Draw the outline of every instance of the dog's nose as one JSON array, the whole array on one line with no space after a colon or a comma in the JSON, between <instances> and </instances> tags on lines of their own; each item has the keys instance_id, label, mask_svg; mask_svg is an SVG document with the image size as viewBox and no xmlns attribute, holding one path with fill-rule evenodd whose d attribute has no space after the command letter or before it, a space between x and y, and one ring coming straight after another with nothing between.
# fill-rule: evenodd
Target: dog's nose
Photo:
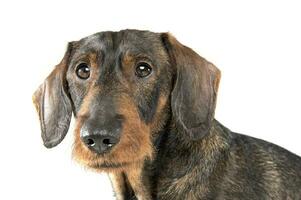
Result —
<instances>
[{"instance_id":1,"label":"dog's nose","mask_svg":"<svg viewBox=\"0 0 301 200\"><path fill-rule=\"evenodd\" d=\"M102 154L107 153L120 141L122 130L122 126L124 119L123 115L116 114L113 106L109 106L110 102L105 100L107 107L100 106L100 109L94 109L89 113L89 117L85 118L82 118L83 122L80 132L80 136L83 143L92 151L98 154ZM107 109L112 108L109 110Z\"/></svg>"},{"instance_id":2,"label":"dog's nose","mask_svg":"<svg viewBox=\"0 0 301 200\"><path fill-rule=\"evenodd\" d=\"M88 148L98 154L102 154L107 152L115 145L119 142L119 138L109 135L104 135L96 134L94 135L88 135L81 137L82 140Z\"/></svg>"}]
</instances>

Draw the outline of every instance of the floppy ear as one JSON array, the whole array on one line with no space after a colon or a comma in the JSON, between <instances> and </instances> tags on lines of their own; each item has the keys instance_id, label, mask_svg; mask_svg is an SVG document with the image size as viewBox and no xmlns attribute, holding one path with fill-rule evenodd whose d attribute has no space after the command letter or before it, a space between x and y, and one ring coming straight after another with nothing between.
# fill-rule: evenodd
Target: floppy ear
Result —
<instances>
[{"instance_id":1,"label":"floppy ear","mask_svg":"<svg viewBox=\"0 0 301 200\"><path fill-rule=\"evenodd\" d=\"M71 101L69 96L67 83L66 79L66 75L67 67L71 50L71 45L69 42L67 50L62 60L55 68L46 79L42 85L37 89L33 95L33 101L39 116L41 129L41 133L44 144L47 148L51 148L55 146L61 142L64 138L68 130L70 123L72 112L72 108Z\"/></svg>"},{"instance_id":2,"label":"floppy ear","mask_svg":"<svg viewBox=\"0 0 301 200\"><path fill-rule=\"evenodd\" d=\"M218 86L221 74L219 70L212 64L201 57L191 49L181 44L171 35L167 33L162 33L162 39L170 58L170 62L175 72L174 87L171 94L171 105L173 118L178 129L188 134L192 140L196 140L200 139L209 133L214 116Z\"/></svg>"}]
</instances>

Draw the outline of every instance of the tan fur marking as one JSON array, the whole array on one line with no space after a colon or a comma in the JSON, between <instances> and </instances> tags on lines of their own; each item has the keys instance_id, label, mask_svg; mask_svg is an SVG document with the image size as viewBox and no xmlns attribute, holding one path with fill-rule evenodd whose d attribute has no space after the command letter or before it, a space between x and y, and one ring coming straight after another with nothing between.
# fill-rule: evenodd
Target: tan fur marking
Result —
<instances>
[{"instance_id":1,"label":"tan fur marking","mask_svg":"<svg viewBox=\"0 0 301 200\"><path fill-rule=\"evenodd\" d=\"M119 97L118 113L119 113L125 116L125 120L123 124L123 129L120 142L116 148L117 149L113 149L111 153L115 160L122 161L128 161L143 160L148 157L148 158L152 158L152 146L150 138L150 128L145 123L141 121L139 115L136 105L132 104L133 100L125 96ZM118 151L119 148L122 151Z\"/></svg>"},{"instance_id":2,"label":"tan fur marking","mask_svg":"<svg viewBox=\"0 0 301 200\"><path fill-rule=\"evenodd\" d=\"M134 62L134 58L131 56L130 56L128 52L124 55L122 62L123 66L129 66Z\"/></svg>"},{"instance_id":3,"label":"tan fur marking","mask_svg":"<svg viewBox=\"0 0 301 200\"><path fill-rule=\"evenodd\" d=\"M148 186L143 183L142 178L142 166L139 164L134 167L128 170L126 173L127 176L130 184L138 200L152 200L151 195L149 192Z\"/></svg>"},{"instance_id":4,"label":"tan fur marking","mask_svg":"<svg viewBox=\"0 0 301 200\"><path fill-rule=\"evenodd\" d=\"M152 121L150 126L151 126L152 133L153 132L157 132L162 129L163 125L166 120L161 117L163 113L162 112L163 108L165 107L168 100L168 97L166 96L160 96L158 102L158 104L156 112L154 116L154 120Z\"/></svg>"},{"instance_id":5,"label":"tan fur marking","mask_svg":"<svg viewBox=\"0 0 301 200\"><path fill-rule=\"evenodd\" d=\"M109 176L112 183L112 185L114 189L117 200L125 200L123 196L124 193L126 189L125 188L125 184L126 184L121 172L117 173L110 173Z\"/></svg>"}]
</instances>

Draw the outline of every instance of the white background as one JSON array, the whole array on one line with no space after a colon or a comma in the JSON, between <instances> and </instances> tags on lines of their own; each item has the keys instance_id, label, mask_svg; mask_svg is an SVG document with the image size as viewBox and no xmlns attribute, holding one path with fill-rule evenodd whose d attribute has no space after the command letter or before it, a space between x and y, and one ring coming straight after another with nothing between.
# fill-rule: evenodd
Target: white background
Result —
<instances>
[{"instance_id":1,"label":"white background","mask_svg":"<svg viewBox=\"0 0 301 200\"><path fill-rule=\"evenodd\" d=\"M58 147L50 150L43 147L40 137L40 129L38 119L31 101L31 95L52 69L61 59L68 41L76 40L96 32L108 30L118 30L126 28L146 29L158 32L170 31L184 44L191 47L198 53L212 62L222 71L216 114L216 118L231 130L263 139L277 144L301 156L301 129L300 125L301 101L301 6L295 1L251 1L247 3L242 1L184 1L180 3L173 1L94 1L36 1L28 0L26 1L1 1L0 10L0 66L0 87L1 95L0 102L1 131L0 144L0 199L105 199L112 199L112 191L110 183L106 176L90 172L77 165L71 158L72 137L73 129L71 128L67 137Z\"/></svg>"}]
</instances>

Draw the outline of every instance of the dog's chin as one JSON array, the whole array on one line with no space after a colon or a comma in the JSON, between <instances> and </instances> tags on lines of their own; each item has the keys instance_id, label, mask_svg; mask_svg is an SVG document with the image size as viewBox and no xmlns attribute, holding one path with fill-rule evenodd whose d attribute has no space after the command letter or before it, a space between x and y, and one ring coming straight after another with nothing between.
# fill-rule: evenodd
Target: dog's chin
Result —
<instances>
[{"instance_id":1,"label":"dog's chin","mask_svg":"<svg viewBox=\"0 0 301 200\"><path fill-rule=\"evenodd\" d=\"M117 163L111 163L105 162L97 163L97 162L95 163L91 162L93 163L89 163L88 166L89 168L101 170L105 171L110 170L123 169L129 166L130 164L131 166L131 163L127 163L125 162L121 163L115 162Z\"/></svg>"},{"instance_id":2,"label":"dog's chin","mask_svg":"<svg viewBox=\"0 0 301 200\"><path fill-rule=\"evenodd\" d=\"M136 166L141 166L141 161L129 162L121 162L115 161L117 162L98 161L82 161L79 163L88 169L89 169L93 171L100 172L108 173L115 172L119 172L126 171Z\"/></svg>"}]
</instances>

